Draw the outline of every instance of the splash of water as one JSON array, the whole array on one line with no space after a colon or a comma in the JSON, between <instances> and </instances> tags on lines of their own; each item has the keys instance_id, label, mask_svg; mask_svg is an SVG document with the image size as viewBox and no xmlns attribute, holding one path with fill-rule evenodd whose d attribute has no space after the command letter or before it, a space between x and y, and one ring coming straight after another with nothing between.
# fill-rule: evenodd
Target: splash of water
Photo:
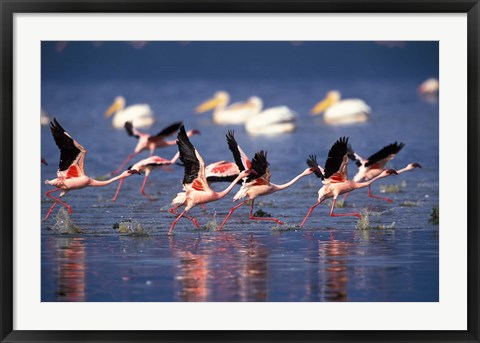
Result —
<instances>
[{"instance_id":1,"label":"splash of water","mask_svg":"<svg viewBox=\"0 0 480 343\"><path fill-rule=\"evenodd\" d=\"M66 209L61 208L58 212L55 218L55 223L50 229L55 232L59 234L79 234L84 232L80 227L76 226Z\"/></svg>"}]
</instances>

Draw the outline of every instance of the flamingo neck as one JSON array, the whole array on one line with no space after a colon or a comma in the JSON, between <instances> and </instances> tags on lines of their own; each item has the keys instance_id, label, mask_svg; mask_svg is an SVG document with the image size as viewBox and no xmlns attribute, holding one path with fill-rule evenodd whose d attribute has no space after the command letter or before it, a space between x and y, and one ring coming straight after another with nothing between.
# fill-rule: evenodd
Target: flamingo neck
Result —
<instances>
[{"instance_id":1,"label":"flamingo neck","mask_svg":"<svg viewBox=\"0 0 480 343\"><path fill-rule=\"evenodd\" d=\"M411 170L415 168L416 167L414 167L410 164L407 165L407 166L399 170L397 170L397 173L400 174L404 172L410 171Z\"/></svg>"},{"instance_id":2,"label":"flamingo neck","mask_svg":"<svg viewBox=\"0 0 480 343\"><path fill-rule=\"evenodd\" d=\"M232 189L237 183L240 179L244 178L246 176L242 173L240 173L235 180L233 180L229 186L224 190L220 192L216 193L218 198L216 199L220 199L226 196Z\"/></svg>"},{"instance_id":3,"label":"flamingo neck","mask_svg":"<svg viewBox=\"0 0 480 343\"><path fill-rule=\"evenodd\" d=\"M277 191L285 189L291 186L304 176L306 176L309 169L308 169L303 172L295 177L290 181L286 183L281 185L277 185L272 183L272 185L274 189L274 191Z\"/></svg>"},{"instance_id":4,"label":"flamingo neck","mask_svg":"<svg viewBox=\"0 0 480 343\"><path fill-rule=\"evenodd\" d=\"M377 180L391 175L383 172L382 173L375 177L367 181L363 182L354 182L354 188L357 189L367 187Z\"/></svg>"},{"instance_id":5,"label":"flamingo neck","mask_svg":"<svg viewBox=\"0 0 480 343\"><path fill-rule=\"evenodd\" d=\"M120 179L123 179L133 175L127 172L125 172L123 173L110 179L102 181L96 180L91 178L89 184L89 186L98 187L105 186L110 184Z\"/></svg>"}]
</instances>

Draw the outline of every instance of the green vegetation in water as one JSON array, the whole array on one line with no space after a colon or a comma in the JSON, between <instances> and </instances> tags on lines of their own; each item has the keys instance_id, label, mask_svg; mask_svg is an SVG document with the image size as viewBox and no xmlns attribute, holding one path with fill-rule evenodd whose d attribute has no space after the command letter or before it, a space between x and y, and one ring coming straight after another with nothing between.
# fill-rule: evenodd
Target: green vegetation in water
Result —
<instances>
[{"instance_id":1,"label":"green vegetation in water","mask_svg":"<svg viewBox=\"0 0 480 343\"><path fill-rule=\"evenodd\" d=\"M342 198L343 199L338 200L338 198L335 204L335 208L343 208L348 207L348 205L346 201Z\"/></svg>"},{"instance_id":2,"label":"green vegetation in water","mask_svg":"<svg viewBox=\"0 0 480 343\"><path fill-rule=\"evenodd\" d=\"M401 193L403 190L407 185L406 181L403 180L400 184L384 185L380 185L380 192L383 193Z\"/></svg>"},{"instance_id":3,"label":"green vegetation in water","mask_svg":"<svg viewBox=\"0 0 480 343\"><path fill-rule=\"evenodd\" d=\"M253 215L255 217L271 217L271 214L270 214L266 212L261 209L257 210Z\"/></svg>"},{"instance_id":4,"label":"green vegetation in water","mask_svg":"<svg viewBox=\"0 0 480 343\"><path fill-rule=\"evenodd\" d=\"M57 232L55 233L64 234L80 234L84 232L82 229L75 225L73 221L65 208L61 208L58 212L55 218L55 223L51 228L51 230Z\"/></svg>"},{"instance_id":5,"label":"green vegetation in water","mask_svg":"<svg viewBox=\"0 0 480 343\"><path fill-rule=\"evenodd\" d=\"M280 225L278 224L273 227L272 226L272 231L280 232L285 231L295 231L301 228L300 227L298 224L290 224L286 223L282 225Z\"/></svg>"},{"instance_id":6,"label":"green vegetation in water","mask_svg":"<svg viewBox=\"0 0 480 343\"><path fill-rule=\"evenodd\" d=\"M420 205L419 202L415 202L407 200L399 204L400 206L407 207L418 207Z\"/></svg>"},{"instance_id":7,"label":"green vegetation in water","mask_svg":"<svg viewBox=\"0 0 480 343\"><path fill-rule=\"evenodd\" d=\"M113 229L117 230L120 234L132 236L148 236L148 231L144 229L140 223L139 222L127 219L127 220L122 221L113 225Z\"/></svg>"},{"instance_id":8,"label":"green vegetation in water","mask_svg":"<svg viewBox=\"0 0 480 343\"><path fill-rule=\"evenodd\" d=\"M356 225L356 229L361 230L365 230L378 229L382 230L383 229L395 229L395 222L393 222L389 225L385 225L371 226L369 220L369 215L371 214L369 211L365 210L365 211L361 213L361 219L359 219Z\"/></svg>"},{"instance_id":9,"label":"green vegetation in water","mask_svg":"<svg viewBox=\"0 0 480 343\"><path fill-rule=\"evenodd\" d=\"M438 206L434 206L430 215L429 223L431 223L435 225L439 225L439 208Z\"/></svg>"},{"instance_id":10,"label":"green vegetation in water","mask_svg":"<svg viewBox=\"0 0 480 343\"><path fill-rule=\"evenodd\" d=\"M104 174L106 175L101 175L93 178L96 180L99 181L105 181L111 178L113 176L110 174Z\"/></svg>"}]
</instances>

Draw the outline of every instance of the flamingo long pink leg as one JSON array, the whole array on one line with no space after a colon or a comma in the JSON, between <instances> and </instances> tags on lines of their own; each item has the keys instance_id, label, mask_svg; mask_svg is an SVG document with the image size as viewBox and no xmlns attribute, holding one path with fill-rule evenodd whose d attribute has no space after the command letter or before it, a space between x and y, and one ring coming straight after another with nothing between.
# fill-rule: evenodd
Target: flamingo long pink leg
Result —
<instances>
[{"instance_id":1,"label":"flamingo long pink leg","mask_svg":"<svg viewBox=\"0 0 480 343\"><path fill-rule=\"evenodd\" d=\"M131 159L137 155L137 153L133 153L129 155L128 156L124 162L116 169L110 174L115 175L119 173L122 169Z\"/></svg>"},{"instance_id":2,"label":"flamingo long pink leg","mask_svg":"<svg viewBox=\"0 0 480 343\"><path fill-rule=\"evenodd\" d=\"M349 216L355 216L359 218L361 218L361 216L360 214L356 212L341 214L336 214L332 211L334 211L335 204L336 202L336 198L334 198L333 201L330 213L330 216L334 217Z\"/></svg>"},{"instance_id":3,"label":"flamingo long pink leg","mask_svg":"<svg viewBox=\"0 0 480 343\"><path fill-rule=\"evenodd\" d=\"M369 184L368 189L368 197L375 198L387 201L387 202L392 203L393 201L392 199L384 197L377 196L372 194L371 192L371 188Z\"/></svg>"},{"instance_id":4,"label":"flamingo long pink leg","mask_svg":"<svg viewBox=\"0 0 480 343\"><path fill-rule=\"evenodd\" d=\"M111 201L114 202L115 202L118 195L121 187L125 179L121 179L119 182L119 185L118 186L115 194Z\"/></svg>"},{"instance_id":5,"label":"flamingo long pink leg","mask_svg":"<svg viewBox=\"0 0 480 343\"><path fill-rule=\"evenodd\" d=\"M154 198L147 194L144 190L147 180L149 175L146 173L142 184L140 192L146 197L150 200L153 200Z\"/></svg>"},{"instance_id":6,"label":"flamingo long pink leg","mask_svg":"<svg viewBox=\"0 0 480 343\"><path fill-rule=\"evenodd\" d=\"M194 223L197 228L199 227L198 222L193 218L185 216L184 213L188 210L184 209L180 214L174 221L171 226L170 231L169 229L168 235L171 235L171 231L172 232L174 227L179 219L183 216L189 219ZM172 213L174 213L174 209L173 208L169 211Z\"/></svg>"},{"instance_id":7,"label":"flamingo long pink leg","mask_svg":"<svg viewBox=\"0 0 480 343\"><path fill-rule=\"evenodd\" d=\"M218 230L222 230L222 229L226 222L236 209L237 209L243 205L248 201L248 199L244 201L230 209L230 210L226 217L219 227L218 226Z\"/></svg>"},{"instance_id":8,"label":"flamingo long pink leg","mask_svg":"<svg viewBox=\"0 0 480 343\"><path fill-rule=\"evenodd\" d=\"M300 225L300 227L304 227L303 226L313 210L319 205L320 205L321 201L318 202L311 207L310 208Z\"/></svg>"},{"instance_id":9,"label":"flamingo long pink leg","mask_svg":"<svg viewBox=\"0 0 480 343\"><path fill-rule=\"evenodd\" d=\"M253 214L253 210L254 200L252 200L250 211L250 219L253 220L264 220L275 221L277 224L282 225L283 225L283 222L275 218L263 217L254 217Z\"/></svg>"},{"instance_id":10,"label":"flamingo long pink leg","mask_svg":"<svg viewBox=\"0 0 480 343\"><path fill-rule=\"evenodd\" d=\"M53 205L50 208L46 216L43 220L43 221L47 220L51 213L55 207L57 203L59 203L66 207L68 211L69 215L73 213L71 206L60 200L60 196L59 198L52 197L51 193L62 190L63 189L57 188L46 192L46 196L54 200L55 201Z\"/></svg>"},{"instance_id":11,"label":"flamingo long pink leg","mask_svg":"<svg viewBox=\"0 0 480 343\"><path fill-rule=\"evenodd\" d=\"M195 218L185 215L185 211L184 211L180 214L184 217L192 221L196 228L199 228L200 226L198 222ZM168 211L171 213L177 215L180 213L176 212L175 213L176 208L172 208Z\"/></svg>"}]
</instances>

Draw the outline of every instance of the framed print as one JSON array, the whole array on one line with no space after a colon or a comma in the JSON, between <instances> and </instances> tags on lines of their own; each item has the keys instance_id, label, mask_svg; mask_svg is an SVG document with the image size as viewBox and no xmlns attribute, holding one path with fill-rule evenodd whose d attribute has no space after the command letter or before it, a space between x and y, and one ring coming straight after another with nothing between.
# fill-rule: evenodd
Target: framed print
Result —
<instances>
[{"instance_id":1,"label":"framed print","mask_svg":"<svg viewBox=\"0 0 480 343\"><path fill-rule=\"evenodd\" d=\"M273 341L478 341L478 166L474 157L478 155L478 1L376 2L181 2L28 2L2 1L2 172L1 341L195 341L200 340Z\"/></svg>"}]
</instances>

